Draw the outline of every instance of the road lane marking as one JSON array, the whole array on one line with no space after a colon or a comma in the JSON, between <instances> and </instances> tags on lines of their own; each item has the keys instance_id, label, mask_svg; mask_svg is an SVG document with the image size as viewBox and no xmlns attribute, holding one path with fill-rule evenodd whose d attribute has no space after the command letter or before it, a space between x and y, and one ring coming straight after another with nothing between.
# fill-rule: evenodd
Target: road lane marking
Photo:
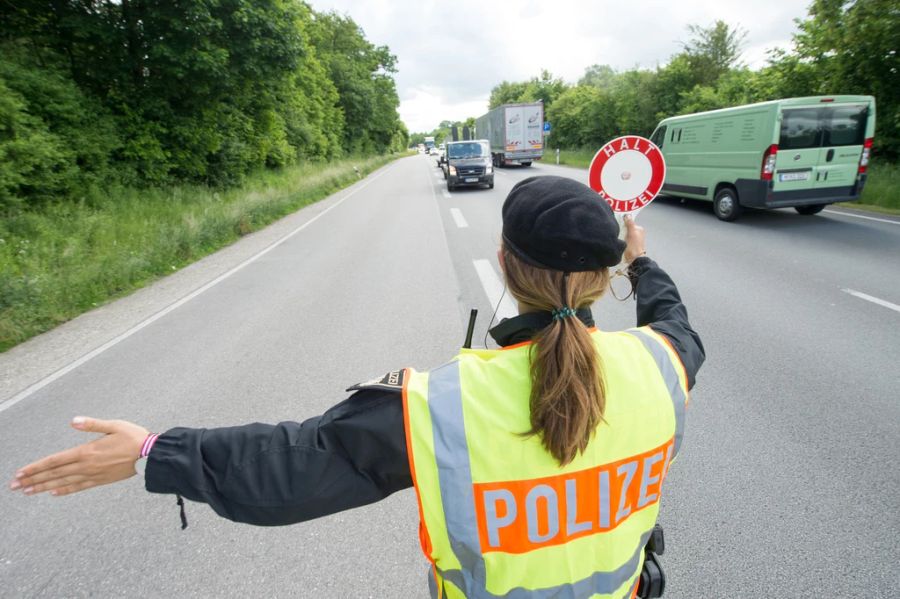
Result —
<instances>
[{"instance_id":1,"label":"road lane marking","mask_svg":"<svg viewBox=\"0 0 900 599\"><path fill-rule=\"evenodd\" d=\"M443 197L447 199L451 199L451 196L448 190L444 189L442 189L442 193Z\"/></svg>"},{"instance_id":2,"label":"road lane marking","mask_svg":"<svg viewBox=\"0 0 900 599\"><path fill-rule=\"evenodd\" d=\"M894 304L885 300L851 289L842 289L842 291L859 298L876 304L898 312L900 312L900 305Z\"/></svg>"},{"instance_id":3,"label":"road lane marking","mask_svg":"<svg viewBox=\"0 0 900 599\"><path fill-rule=\"evenodd\" d=\"M842 216L846 216L868 220L887 223L896 225L900 225L900 221L891 220L855 214L845 212L825 209L823 212Z\"/></svg>"},{"instance_id":4,"label":"road lane marking","mask_svg":"<svg viewBox=\"0 0 900 599\"><path fill-rule=\"evenodd\" d=\"M519 314L516 306L508 293L504 294L504 286L490 262L485 259L474 259L473 263L482 285L492 308L496 308L496 319L511 318Z\"/></svg>"},{"instance_id":5,"label":"road lane marking","mask_svg":"<svg viewBox=\"0 0 900 599\"><path fill-rule=\"evenodd\" d=\"M451 208L450 212L456 224L460 228L467 228L468 224L460 210L457 208Z\"/></svg>"},{"instance_id":6,"label":"road lane marking","mask_svg":"<svg viewBox=\"0 0 900 599\"><path fill-rule=\"evenodd\" d=\"M26 398L74 370L190 301L220 283L279 246L357 193L388 172L392 168L387 168L381 173L374 176L321 212L246 260L187 295L145 319L104 344L24 389L9 399L0 403L0 414Z\"/></svg>"}]
</instances>

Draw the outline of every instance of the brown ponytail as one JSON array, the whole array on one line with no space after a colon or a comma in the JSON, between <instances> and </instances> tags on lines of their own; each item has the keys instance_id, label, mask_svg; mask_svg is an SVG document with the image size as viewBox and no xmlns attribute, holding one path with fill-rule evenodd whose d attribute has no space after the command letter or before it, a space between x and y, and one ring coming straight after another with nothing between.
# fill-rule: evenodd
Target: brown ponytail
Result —
<instances>
[{"instance_id":1,"label":"brown ponytail","mask_svg":"<svg viewBox=\"0 0 900 599\"><path fill-rule=\"evenodd\" d=\"M600 361L593 341L585 326L574 316L554 321L535 336L531 348L531 373L532 385L530 403L531 429L526 435L540 435L543 445L561 465L566 465L585 449L603 418L605 406L605 389ZM602 295L609 283L608 270L565 273L530 266L503 247L504 270L509 291L526 309L549 311L565 306L575 308L588 307Z\"/></svg>"}]
</instances>

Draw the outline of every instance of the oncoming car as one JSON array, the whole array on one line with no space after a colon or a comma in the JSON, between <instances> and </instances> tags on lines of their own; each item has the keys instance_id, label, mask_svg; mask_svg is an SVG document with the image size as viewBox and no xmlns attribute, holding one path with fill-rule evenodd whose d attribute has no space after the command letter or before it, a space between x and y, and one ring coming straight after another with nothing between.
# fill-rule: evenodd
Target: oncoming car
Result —
<instances>
[{"instance_id":1,"label":"oncoming car","mask_svg":"<svg viewBox=\"0 0 900 599\"><path fill-rule=\"evenodd\" d=\"M442 167L447 183L447 189L451 191L460 186L476 186L487 185L491 190L494 186L494 176L489 144L487 140L454 141L446 144L446 152Z\"/></svg>"}]
</instances>

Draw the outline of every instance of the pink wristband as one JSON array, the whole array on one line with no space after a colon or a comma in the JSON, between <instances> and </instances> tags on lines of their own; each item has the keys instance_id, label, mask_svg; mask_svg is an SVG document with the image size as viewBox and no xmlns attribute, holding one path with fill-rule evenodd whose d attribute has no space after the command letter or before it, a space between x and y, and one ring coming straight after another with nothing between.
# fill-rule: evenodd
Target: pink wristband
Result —
<instances>
[{"instance_id":1,"label":"pink wristband","mask_svg":"<svg viewBox=\"0 0 900 599\"><path fill-rule=\"evenodd\" d=\"M158 433L150 433L146 438L143 443L140 454L140 458L146 458L149 454L151 450L157 439L161 435Z\"/></svg>"}]
</instances>

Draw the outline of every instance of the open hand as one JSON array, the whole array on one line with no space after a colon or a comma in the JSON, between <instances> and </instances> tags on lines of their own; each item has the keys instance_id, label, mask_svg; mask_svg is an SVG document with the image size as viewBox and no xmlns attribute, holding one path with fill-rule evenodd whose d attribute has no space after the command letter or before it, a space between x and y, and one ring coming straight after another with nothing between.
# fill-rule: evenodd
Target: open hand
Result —
<instances>
[{"instance_id":1,"label":"open hand","mask_svg":"<svg viewBox=\"0 0 900 599\"><path fill-rule=\"evenodd\" d=\"M10 485L11 490L22 490L27 496L48 491L53 495L60 496L129 478L136 473L134 465L139 458L142 445L150 431L140 426L123 420L102 420L76 416L71 423L73 428L86 432L104 433L102 437L70 449L53 454L19 469Z\"/></svg>"}]
</instances>

